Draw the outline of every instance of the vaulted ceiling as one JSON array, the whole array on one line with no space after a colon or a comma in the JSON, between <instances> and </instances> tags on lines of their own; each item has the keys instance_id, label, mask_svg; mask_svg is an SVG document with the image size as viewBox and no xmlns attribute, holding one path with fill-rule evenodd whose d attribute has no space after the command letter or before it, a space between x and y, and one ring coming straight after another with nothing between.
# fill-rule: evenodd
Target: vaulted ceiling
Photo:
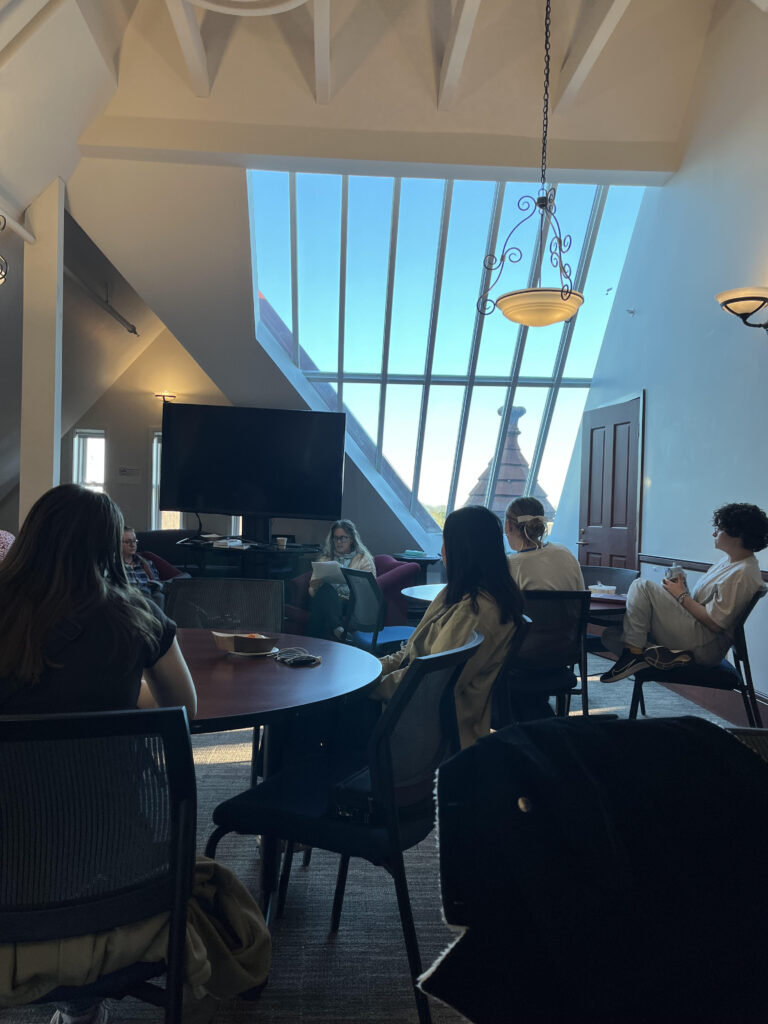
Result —
<instances>
[{"instance_id":1,"label":"vaulted ceiling","mask_svg":"<svg viewBox=\"0 0 768 1024\"><path fill-rule=\"evenodd\" d=\"M29 203L57 176L67 184L68 208L112 265L111 295L123 289L130 315L148 326L141 341L167 326L232 401L243 401L265 370L255 352L245 167L310 169L536 180L540 162L544 0L0 0L0 210L10 221L0 240L0 252L19 263L19 238L7 239ZM707 34L732 7L766 10L768 0L552 0L549 180L663 183L680 166ZM136 343L113 319L92 331L76 284L65 282L65 341L80 390L71 415L113 379ZM0 461L18 409L19 291L9 281L0 291ZM10 470L0 464L0 499ZM152 308L144 321L135 299ZM100 282L110 279L105 262Z\"/></svg>"}]
</instances>

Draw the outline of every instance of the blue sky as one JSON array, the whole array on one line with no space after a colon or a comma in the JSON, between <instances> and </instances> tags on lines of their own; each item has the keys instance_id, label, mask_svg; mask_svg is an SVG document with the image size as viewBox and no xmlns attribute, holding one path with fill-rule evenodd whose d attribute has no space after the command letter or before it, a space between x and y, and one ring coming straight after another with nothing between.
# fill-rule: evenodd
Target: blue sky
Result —
<instances>
[{"instance_id":1,"label":"blue sky","mask_svg":"<svg viewBox=\"0 0 768 1024\"><path fill-rule=\"evenodd\" d=\"M350 176L348 203L344 372L381 372L394 185L393 178ZM297 174L298 327L301 346L321 370L337 371L339 318L341 175ZM389 373L424 374L445 184L440 179L402 179L390 333ZM457 180L453 186L435 338L433 373L465 375L467 370L495 182ZM565 369L565 376L592 377L643 192L641 187L610 188ZM288 173L250 171L252 245L259 288L288 327L292 326ZM444 505L448 494L464 386L432 386L429 399L419 497L425 504ZM474 389L456 500L460 506L493 454L506 388L484 387ZM388 385L383 446L384 455L410 487L422 390L421 385ZM556 506L586 398L586 389L560 390L538 481ZM477 374L509 376L517 329L497 311L484 320ZM568 258L575 272L595 191L592 185L560 185L557 196L557 212L562 230L574 238ZM530 329L521 369L521 376L551 376L563 325ZM527 409L520 423L523 454L531 459L548 389L518 387L514 403ZM378 384L344 384L344 402L372 437L376 437L380 388ZM532 218L513 237L524 253L520 265L508 265L493 295L526 285L537 226ZM516 205L521 196L536 193L536 184L510 183L506 189L500 228L501 240L521 217ZM541 284L553 286L560 282L546 260Z\"/></svg>"}]
</instances>

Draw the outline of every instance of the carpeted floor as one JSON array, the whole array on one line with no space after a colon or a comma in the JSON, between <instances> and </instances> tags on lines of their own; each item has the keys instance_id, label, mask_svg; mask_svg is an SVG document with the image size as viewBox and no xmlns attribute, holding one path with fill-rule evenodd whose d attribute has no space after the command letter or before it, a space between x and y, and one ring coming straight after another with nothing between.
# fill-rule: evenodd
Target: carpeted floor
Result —
<instances>
[{"instance_id":1,"label":"carpeted floor","mask_svg":"<svg viewBox=\"0 0 768 1024\"><path fill-rule=\"evenodd\" d=\"M392 882L386 873L358 861L351 864L340 931L335 937L328 934L337 858L315 850L309 868L302 868L300 857L294 863L285 916L274 925L273 962L269 984L258 1003L224 1003L215 1019L222 1024L253 1020L283 1024L329 1024L337 1022L387 1024L417 1021ZM251 749L249 731L198 736L194 741L198 780L198 849L202 849L210 831L211 813L216 804L247 785ZM453 937L441 917L436 839L434 834L404 856L424 965L429 965ZM627 717L632 685L631 679L605 686L596 678L608 663L590 657L591 707ZM229 836L219 847L218 858L234 869L255 893L258 875L255 841ZM646 698L648 713L654 717L685 714L703 715L719 724L727 724L659 686L648 686ZM111 1005L113 1020L147 1023L162 1020L160 1010L128 1000ZM50 1019L50 1012L40 1007L0 1012L0 1020L13 1024L40 1024ZM448 1007L432 1004L435 1024L453 1024L464 1019Z\"/></svg>"}]
</instances>

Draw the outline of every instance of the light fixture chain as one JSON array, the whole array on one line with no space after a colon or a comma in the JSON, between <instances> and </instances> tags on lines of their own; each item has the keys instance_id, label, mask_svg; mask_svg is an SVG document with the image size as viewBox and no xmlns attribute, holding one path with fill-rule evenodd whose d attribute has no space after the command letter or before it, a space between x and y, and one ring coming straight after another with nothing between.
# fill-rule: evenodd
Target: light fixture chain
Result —
<instances>
[{"instance_id":1,"label":"light fixture chain","mask_svg":"<svg viewBox=\"0 0 768 1024\"><path fill-rule=\"evenodd\" d=\"M541 175L541 186L545 191L547 160L548 118L549 94L550 55L551 0L546 0L545 31L545 65L543 107L542 132Z\"/></svg>"}]
</instances>

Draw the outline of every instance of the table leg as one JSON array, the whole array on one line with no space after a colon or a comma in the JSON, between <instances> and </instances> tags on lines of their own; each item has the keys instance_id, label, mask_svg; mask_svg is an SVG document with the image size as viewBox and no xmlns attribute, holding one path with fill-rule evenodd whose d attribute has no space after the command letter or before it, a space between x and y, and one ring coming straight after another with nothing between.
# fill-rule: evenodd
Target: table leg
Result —
<instances>
[{"instance_id":1,"label":"table leg","mask_svg":"<svg viewBox=\"0 0 768 1024\"><path fill-rule=\"evenodd\" d=\"M261 758L260 773L258 764L259 752L259 729L254 727L253 736L251 774L251 784L256 786L259 773L265 779L280 769L282 746L282 729L278 723L268 726L264 726L261 737ZM270 927L275 905L274 898L277 890L280 862L280 853L279 838L272 836L261 836L261 904L266 923Z\"/></svg>"}]
</instances>

